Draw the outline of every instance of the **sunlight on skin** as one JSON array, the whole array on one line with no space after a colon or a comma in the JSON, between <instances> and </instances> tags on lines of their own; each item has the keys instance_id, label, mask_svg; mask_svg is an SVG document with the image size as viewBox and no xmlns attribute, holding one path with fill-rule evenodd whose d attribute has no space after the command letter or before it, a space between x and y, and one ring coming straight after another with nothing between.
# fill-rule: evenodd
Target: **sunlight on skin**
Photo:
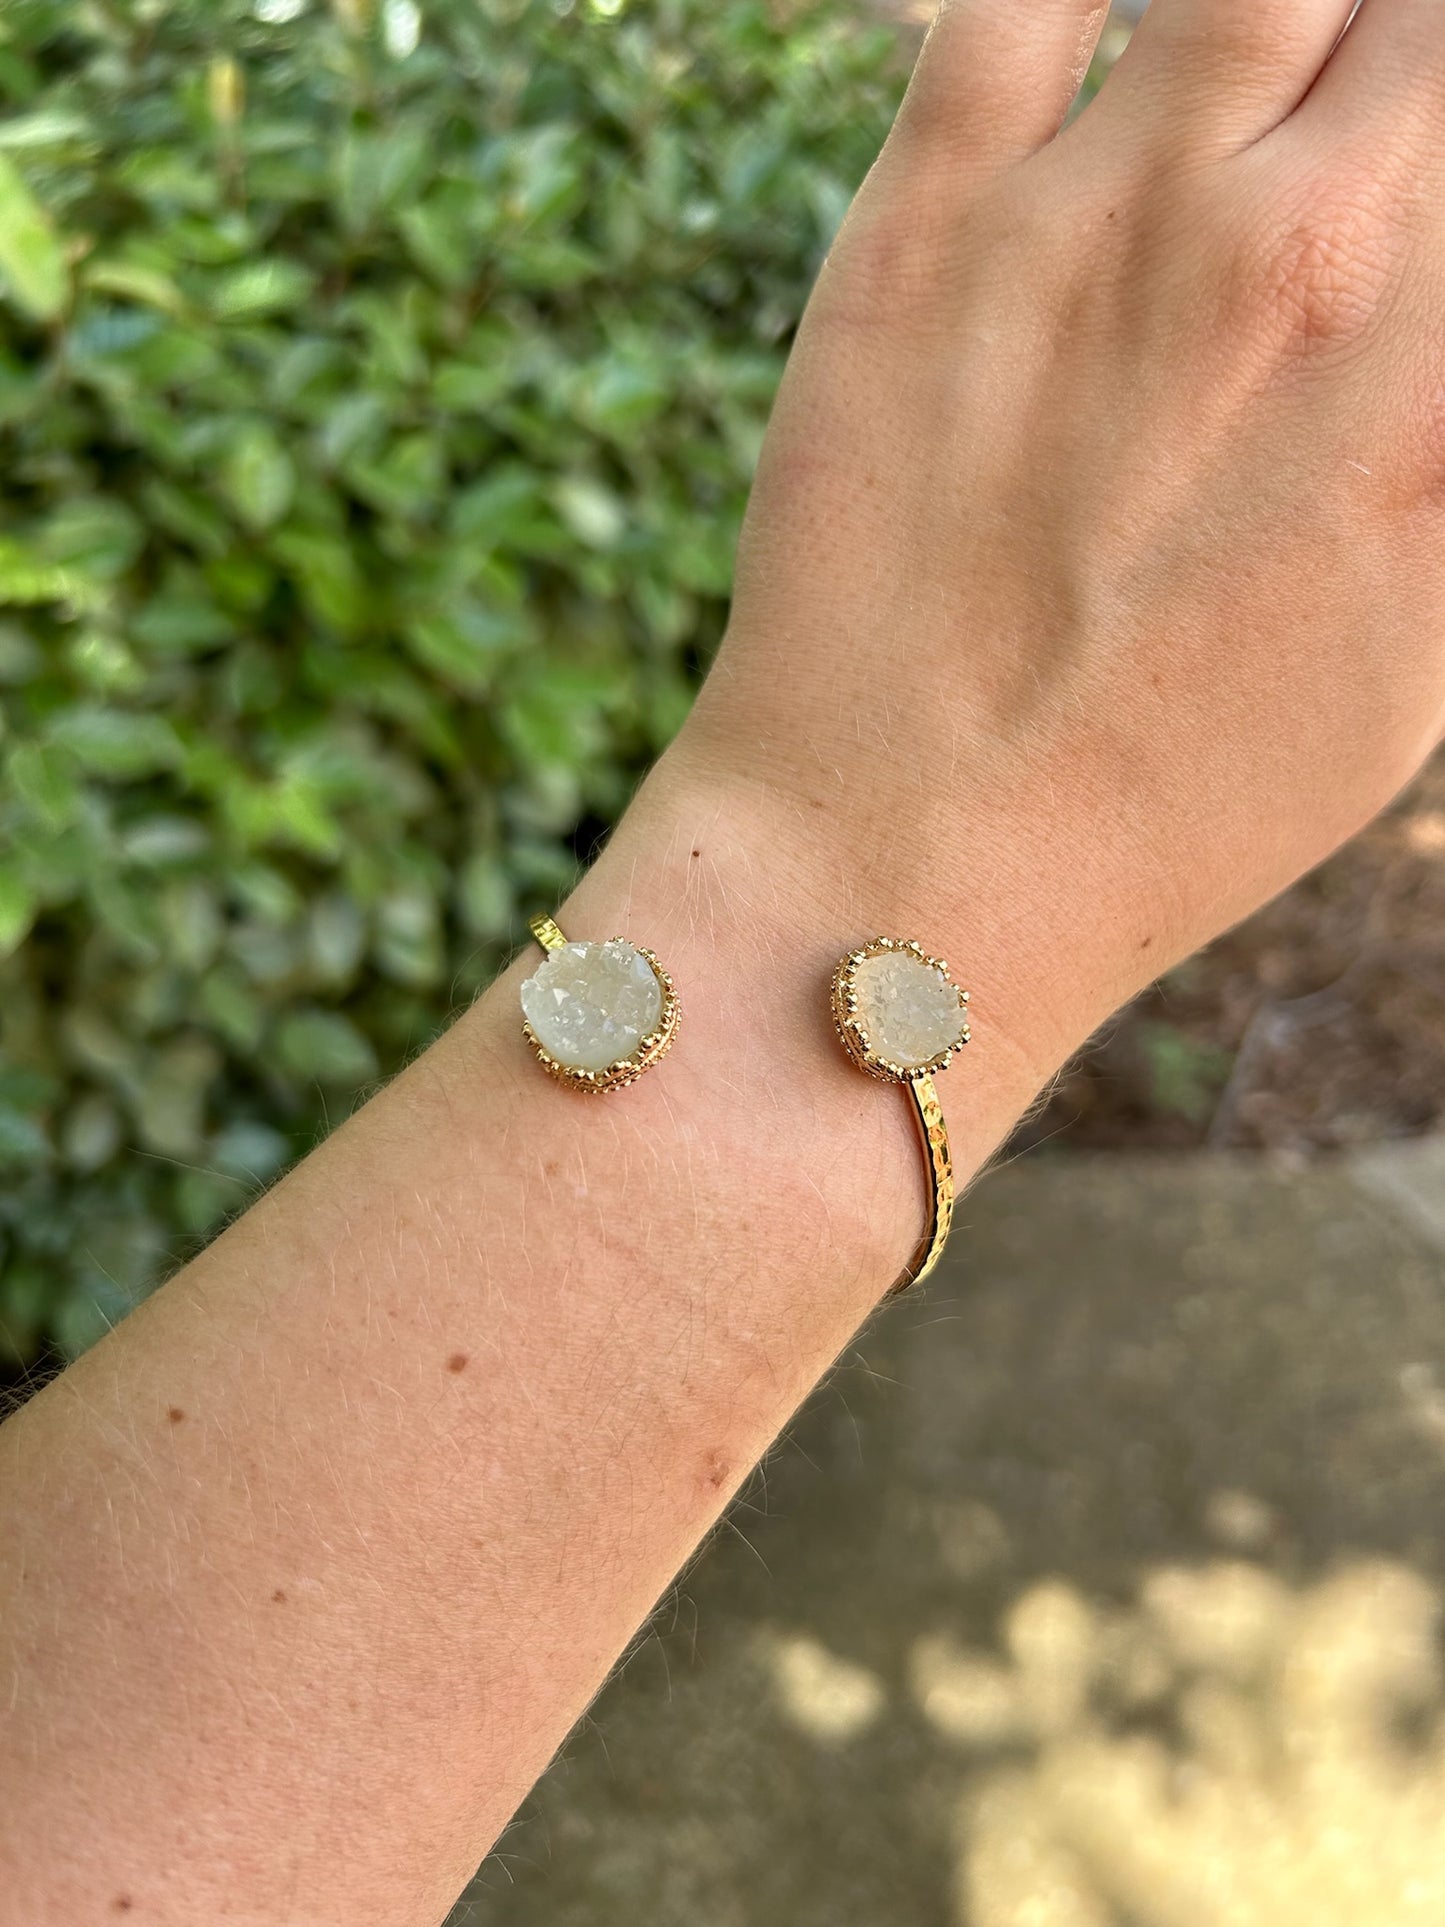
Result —
<instances>
[{"instance_id":1,"label":"sunlight on skin","mask_svg":"<svg viewBox=\"0 0 1445 1927\"><path fill-rule=\"evenodd\" d=\"M1357 1562L1299 1591L1251 1564L1233 1561L1151 1574L1130 1609L1098 1608L1060 1581L1032 1588L1014 1606L1004 1626L1005 1659L921 1639L911 1654L911 1689L928 1723L966 1752L995 1757L1002 1745L1024 1764L987 1764L959 1807L957 1914L972 1927L1114 1927L1122 1916L1144 1927L1374 1927L1445 1918L1445 1707L1435 1641L1440 1597L1422 1578L1396 1563Z\"/></svg>"}]
</instances>

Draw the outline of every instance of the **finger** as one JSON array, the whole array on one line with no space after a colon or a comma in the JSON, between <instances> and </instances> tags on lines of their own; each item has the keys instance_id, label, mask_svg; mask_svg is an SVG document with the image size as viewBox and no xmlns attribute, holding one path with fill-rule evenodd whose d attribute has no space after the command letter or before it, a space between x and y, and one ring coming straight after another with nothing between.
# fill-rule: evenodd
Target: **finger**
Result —
<instances>
[{"instance_id":1,"label":"finger","mask_svg":"<svg viewBox=\"0 0 1445 1927\"><path fill-rule=\"evenodd\" d=\"M899 119L897 136L906 144L921 141L945 152L971 171L992 172L1044 145L1058 131L1083 80L1109 10L1098 0L942 0L918 61Z\"/></svg>"},{"instance_id":2,"label":"finger","mask_svg":"<svg viewBox=\"0 0 1445 1927\"><path fill-rule=\"evenodd\" d=\"M1101 117L1128 116L1151 127L1165 126L1189 139L1229 149L1246 146L1267 133L1298 106L1316 80L1349 17L1354 0L1153 0L1091 111Z\"/></svg>"},{"instance_id":3,"label":"finger","mask_svg":"<svg viewBox=\"0 0 1445 1927\"><path fill-rule=\"evenodd\" d=\"M1397 140L1424 134L1431 149L1436 148L1445 129L1445 20L1438 0L1364 0L1312 89L1301 118L1304 125L1312 119L1335 134L1373 123Z\"/></svg>"}]
</instances>

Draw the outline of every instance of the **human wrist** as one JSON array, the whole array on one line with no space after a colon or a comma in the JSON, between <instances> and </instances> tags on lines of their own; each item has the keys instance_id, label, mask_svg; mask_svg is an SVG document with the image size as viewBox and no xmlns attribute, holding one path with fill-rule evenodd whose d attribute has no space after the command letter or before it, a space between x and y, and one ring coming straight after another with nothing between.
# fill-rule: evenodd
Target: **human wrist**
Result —
<instances>
[{"instance_id":1,"label":"human wrist","mask_svg":"<svg viewBox=\"0 0 1445 1927\"><path fill-rule=\"evenodd\" d=\"M608 1105L644 1102L658 1110L661 1127L703 1131L732 1161L716 1180L750 1201L762 1192L786 1201L784 1238L801 1234L807 1247L786 1268L791 1276L819 1256L820 1226L837 1246L827 1261L841 1274L856 1262L877 1293L888 1286L917 1242L927 1198L907 1106L863 1085L839 1048L829 1018L828 983L838 956L862 939L887 931L945 949L939 909L922 881L917 896L861 864L854 870L832 824L815 825L787 791L698 754L686 738L655 771L598 861L558 916L569 936L624 935L655 950L677 982L685 1011L676 1049L660 1073ZM965 1181L1031 1101L1054 1064L1035 1057L997 1016L998 997L981 1007L978 1040L940 1085L953 1128L958 1175ZM952 952L963 983L987 954L988 907L978 905L979 940Z\"/></svg>"},{"instance_id":2,"label":"human wrist","mask_svg":"<svg viewBox=\"0 0 1445 1927\"><path fill-rule=\"evenodd\" d=\"M837 1046L827 1015L828 972L853 935L843 924L829 925L800 851L785 845L767 807L741 784L720 782L690 756L669 754L654 771L597 860L556 914L568 937L624 936L653 950L675 980L682 1011L677 1040L664 1065L624 1093L598 1102L627 1109L643 1130L676 1131L705 1150L714 1190L731 1201L738 1228L733 1252L751 1275L847 1292L856 1277L863 1305L886 1289L917 1235L922 1200L916 1150L903 1110L875 1110Z\"/></svg>"},{"instance_id":3,"label":"human wrist","mask_svg":"<svg viewBox=\"0 0 1445 1927\"><path fill-rule=\"evenodd\" d=\"M1068 814L1085 834L1074 837L1059 800L1088 792L1087 777L1045 767L1027 768L1002 742L979 731L965 746L960 728L958 765L943 778L905 753L867 765L839 741L836 755L801 755L766 738L765 727L737 727L702 708L654 775L663 815L716 819L742 854L731 866L740 917L791 933L800 955L810 952L823 979L843 949L869 936L888 934L919 940L950 963L970 992L976 1039L952 1091L988 1072L1003 1102L1023 1107L1102 1020L1152 978L1171 943L1117 880L1129 867L1109 830L1081 800Z\"/></svg>"}]
</instances>

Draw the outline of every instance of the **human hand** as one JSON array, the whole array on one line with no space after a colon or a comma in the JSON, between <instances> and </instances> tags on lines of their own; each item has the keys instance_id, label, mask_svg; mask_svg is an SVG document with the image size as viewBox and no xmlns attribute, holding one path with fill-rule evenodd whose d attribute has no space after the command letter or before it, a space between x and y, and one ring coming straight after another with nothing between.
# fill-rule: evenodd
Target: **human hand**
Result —
<instances>
[{"instance_id":1,"label":"human hand","mask_svg":"<svg viewBox=\"0 0 1445 1927\"><path fill-rule=\"evenodd\" d=\"M1336 47L1350 0L1157 0L1094 104L1058 134L1102 17L1086 0L952 0L931 33L897 128L850 214L811 302L770 429L742 547L732 630L677 757L755 790L770 838L822 901L850 903L861 936L875 925L925 937L975 984L975 1007L1045 1074L1119 1001L1310 867L1386 803L1439 740L1445 715L1445 370L1438 314L1445 283L1445 36L1428 0L1371 0Z\"/></svg>"}]
</instances>

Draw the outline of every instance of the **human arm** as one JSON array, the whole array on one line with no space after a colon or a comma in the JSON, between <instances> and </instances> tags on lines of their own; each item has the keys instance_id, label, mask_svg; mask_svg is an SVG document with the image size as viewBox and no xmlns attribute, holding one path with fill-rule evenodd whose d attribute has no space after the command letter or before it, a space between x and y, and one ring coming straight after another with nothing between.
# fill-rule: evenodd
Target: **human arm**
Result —
<instances>
[{"instance_id":1,"label":"human arm","mask_svg":"<svg viewBox=\"0 0 1445 1927\"><path fill-rule=\"evenodd\" d=\"M730 1491L894 1276L920 1229L921 1181L904 1105L850 1072L827 1031L823 987L840 950L879 929L923 937L973 989L977 1039L942 1085L961 1175L976 1167L1070 1047L1147 978L1298 873L1390 797L1439 734L1445 695L1437 299L1445 63L1419 0L1375 0L1352 61L1290 121L1346 10L1322 0L1164 0L1100 102L1051 147L1088 27L1075 0L953 7L934 39L901 128L838 243L791 366L754 499L729 642L693 720L561 918L573 934L625 933L659 950L681 985L686 1027L666 1065L623 1094L587 1103L543 1080L516 1033L515 970L420 1061L109 1339L0 1432L10 1758L0 1919L434 1920Z\"/></svg>"}]
</instances>

